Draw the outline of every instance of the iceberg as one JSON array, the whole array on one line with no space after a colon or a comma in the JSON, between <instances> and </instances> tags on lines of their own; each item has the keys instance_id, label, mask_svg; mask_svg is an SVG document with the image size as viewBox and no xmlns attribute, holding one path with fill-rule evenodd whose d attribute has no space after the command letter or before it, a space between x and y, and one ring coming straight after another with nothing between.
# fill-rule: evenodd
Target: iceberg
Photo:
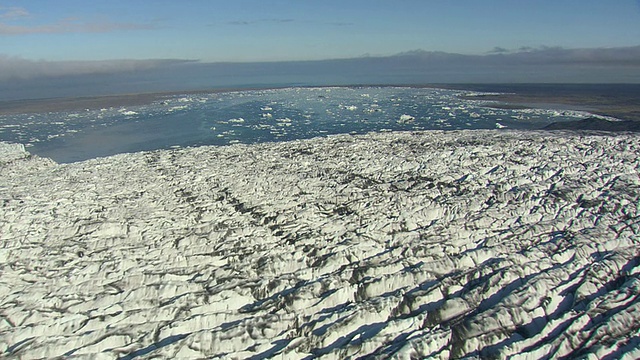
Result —
<instances>
[{"instance_id":1,"label":"iceberg","mask_svg":"<svg viewBox=\"0 0 640 360\"><path fill-rule=\"evenodd\" d=\"M20 144L0 144L0 264L0 356L8 358L133 358L147 356L158 358L471 358L640 358L640 246L638 242L640 194L640 137L632 134L467 130L392 132L332 136L295 141L214 147L194 147L123 154L62 165L28 154Z\"/></svg>"},{"instance_id":2,"label":"iceberg","mask_svg":"<svg viewBox=\"0 0 640 360\"><path fill-rule=\"evenodd\" d=\"M415 117L407 114L402 114L404 115L401 115L398 121L400 123L410 123L414 121L415 119Z\"/></svg>"}]
</instances>

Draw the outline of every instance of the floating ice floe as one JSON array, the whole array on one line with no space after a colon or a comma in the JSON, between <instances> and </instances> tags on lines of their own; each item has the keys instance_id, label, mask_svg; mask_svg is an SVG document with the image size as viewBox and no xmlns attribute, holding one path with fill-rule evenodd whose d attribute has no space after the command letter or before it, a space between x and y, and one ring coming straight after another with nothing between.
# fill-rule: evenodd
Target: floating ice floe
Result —
<instances>
[{"instance_id":1,"label":"floating ice floe","mask_svg":"<svg viewBox=\"0 0 640 360\"><path fill-rule=\"evenodd\" d=\"M414 121L415 119L415 117L410 115L404 114L402 115L401 115L398 121L400 123L409 123Z\"/></svg>"},{"instance_id":2,"label":"floating ice floe","mask_svg":"<svg viewBox=\"0 0 640 360\"><path fill-rule=\"evenodd\" d=\"M138 113L130 110L122 109L118 111L123 115L130 116L139 114Z\"/></svg>"},{"instance_id":3,"label":"floating ice floe","mask_svg":"<svg viewBox=\"0 0 640 360\"><path fill-rule=\"evenodd\" d=\"M350 111L354 111L358 109L358 107L354 105L342 105L342 103L339 107L341 108L339 109L344 109Z\"/></svg>"},{"instance_id":4,"label":"floating ice floe","mask_svg":"<svg viewBox=\"0 0 640 360\"><path fill-rule=\"evenodd\" d=\"M180 106L174 106L168 109L169 112L185 110L189 108L187 105L182 105Z\"/></svg>"}]
</instances>

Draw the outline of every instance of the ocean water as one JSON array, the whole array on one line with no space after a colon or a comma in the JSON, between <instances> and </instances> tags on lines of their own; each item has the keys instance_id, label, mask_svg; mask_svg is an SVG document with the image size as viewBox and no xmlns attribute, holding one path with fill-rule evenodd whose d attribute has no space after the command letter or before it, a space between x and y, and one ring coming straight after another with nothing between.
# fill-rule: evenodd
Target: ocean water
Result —
<instances>
[{"instance_id":1,"label":"ocean water","mask_svg":"<svg viewBox=\"0 0 640 360\"><path fill-rule=\"evenodd\" d=\"M483 94L466 91L401 87L324 87L320 88L293 88L179 95L172 95L148 105L65 112L10 115L0 116L0 141L24 143L31 153L50 158L62 164L121 153L192 146L283 141L346 133L357 134L379 131L480 129L538 129L552 122L574 120L588 117L589 113L579 111L544 109L504 109L492 107L492 103L473 96ZM463 95L471 95L471 99L460 98Z\"/></svg>"}]
</instances>

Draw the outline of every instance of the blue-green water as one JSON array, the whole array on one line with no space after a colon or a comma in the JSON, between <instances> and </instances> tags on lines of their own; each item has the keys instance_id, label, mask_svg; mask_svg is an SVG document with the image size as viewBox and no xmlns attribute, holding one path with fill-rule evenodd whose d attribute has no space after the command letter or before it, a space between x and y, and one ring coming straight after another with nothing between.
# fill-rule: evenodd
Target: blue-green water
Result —
<instances>
[{"instance_id":1,"label":"blue-green water","mask_svg":"<svg viewBox=\"0 0 640 360\"><path fill-rule=\"evenodd\" d=\"M345 133L360 134L375 131L482 129L538 129L552 122L580 119L590 115L584 112L541 109L493 109L487 101L463 99L459 95L471 95L466 91L397 87L337 87L333 88L295 88L172 96L148 105L68 112L0 116L0 141L24 143L30 152L61 162L72 162L119 153L190 146L282 141Z\"/></svg>"}]
</instances>

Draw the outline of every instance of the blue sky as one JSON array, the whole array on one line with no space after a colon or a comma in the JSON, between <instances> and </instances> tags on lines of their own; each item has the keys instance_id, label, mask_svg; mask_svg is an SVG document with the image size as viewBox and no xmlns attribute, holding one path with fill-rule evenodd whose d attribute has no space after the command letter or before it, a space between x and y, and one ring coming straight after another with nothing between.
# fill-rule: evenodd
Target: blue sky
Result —
<instances>
[{"instance_id":1,"label":"blue sky","mask_svg":"<svg viewBox=\"0 0 640 360\"><path fill-rule=\"evenodd\" d=\"M369 84L487 83L491 82L640 83L640 0L252 0L0 0L0 100L48 97L77 96L237 87L303 86Z\"/></svg>"},{"instance_id":2,"label":"blue sky","mask_svg":"<svg viewBox=\"0 0 640 360\"><path fill-rule=\"evenodd\" d=\"M231 0L225 1L203 0L178 1L174 0L113 0L97 1L75 0L30 0L18 1L0 0L0 55L14 58L52 61L134 59L191 59L205 62L242 61L310 60L357 57L364 55L382 56L417 49L468 54L485 54L496 48L513 50L525 47L556 46L567 48L623 47L640 45L640 0L540 0L536 1L502 0L487 1L469 0Z\"/></svg>"}]
</instances>

